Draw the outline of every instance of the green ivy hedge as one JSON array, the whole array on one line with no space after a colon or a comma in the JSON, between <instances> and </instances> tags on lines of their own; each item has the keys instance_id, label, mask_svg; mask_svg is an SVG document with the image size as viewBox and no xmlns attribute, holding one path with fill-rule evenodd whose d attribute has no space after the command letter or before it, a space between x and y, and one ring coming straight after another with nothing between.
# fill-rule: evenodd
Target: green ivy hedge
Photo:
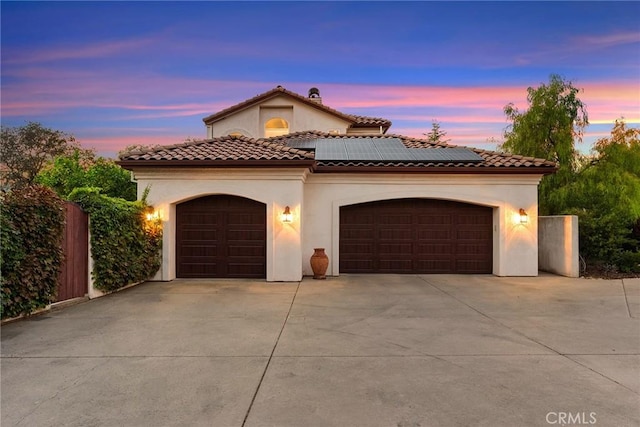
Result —
<instances>
[{"instance_id":1,"label":"green ivy hedge","mask_svg":"<svg viewBox=\"0 0 640 427\"><path fill-rule=\"evenodd\" d=\"M49 304L55 300L57 289L60 267L63 257L61 246L65 220L64 201L57 196L53 190L45 187L35 186L5 193L1 195L2 208L0 214L0 264L2 272L0 276L1 290L1 318L9 318L30 313Z\"/></svg>"},{"instance_id":2,"label":"green ivy hedge","mask_svg":"<svg viewBox=\"0 0 640 427\"><path fill-rule=\"evenodd\" d=\"M95 285L101 291L113 291L132 283L148 279L158 271L161 261L162 231L160 221L148 222L145 215L153 209L146 204L145 196L142 201L131 202L118 198L114 198L101 194L99 188L77 188L70 193L69 199L79 204L90 216L91 250L94 266L92 273Z\"/></svg>"}]
</instances>

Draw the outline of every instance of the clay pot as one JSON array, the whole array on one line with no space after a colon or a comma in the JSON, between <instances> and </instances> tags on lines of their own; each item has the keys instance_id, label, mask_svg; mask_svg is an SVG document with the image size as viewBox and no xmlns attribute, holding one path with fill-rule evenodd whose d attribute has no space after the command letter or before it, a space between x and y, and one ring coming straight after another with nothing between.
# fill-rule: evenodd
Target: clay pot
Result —
<instances>
[{"instance_id":1,"label":"clay pot","mask_svg":"<svg viewBox=\"0 0 640 427\"><path fill-rule=\"evenodd\" d=\"M310 261L311 267L314 274L313 279L326 279L326 272L328 267L329 261L328 257L325 253L325 248L314 248L314 254L311 256Z\"/></svg>"}]
</instances>

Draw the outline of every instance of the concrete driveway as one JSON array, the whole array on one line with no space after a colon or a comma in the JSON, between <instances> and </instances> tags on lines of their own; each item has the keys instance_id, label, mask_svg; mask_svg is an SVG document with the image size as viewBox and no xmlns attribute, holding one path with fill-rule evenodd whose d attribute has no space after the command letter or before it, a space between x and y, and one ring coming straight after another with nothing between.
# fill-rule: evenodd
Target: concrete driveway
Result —
<instances>
[{"instance_id":1,"label":"concrete driveway","mask_svg":"<svg viewBox=\"0 0 640 427\"><path fill-rule=\"evenodd\" d=\"M549 275L533 278L501 278L490 276L398 276L347 276L320 281L305 278L301 283L270 283L250 281L201 280L146 283L124 291L2 327L1 426L362 426L533 426L566 425L640 426L640 279L609 281L561 278Z\"/></svg>"}]
</instances>

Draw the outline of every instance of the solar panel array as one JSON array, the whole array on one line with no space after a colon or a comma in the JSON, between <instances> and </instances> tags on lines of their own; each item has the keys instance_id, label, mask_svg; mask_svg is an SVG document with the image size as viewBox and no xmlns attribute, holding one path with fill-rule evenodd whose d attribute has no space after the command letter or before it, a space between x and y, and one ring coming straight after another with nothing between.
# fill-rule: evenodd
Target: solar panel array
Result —
<instances>
[{"instance_id":1,"label":"solar panel array","mask_svg":"<svg viewBox=\"0 0 640 427\"><path fill-rule=\"evenodd\" d=\"M399 138L368 138L321 138L310 140L295 140L288 142L289 146L301 149L315 149L315 160L385 161L452 162L481 162L483 158L471 150L464 148L407 148Z\"/></svg>"}]
</instances>

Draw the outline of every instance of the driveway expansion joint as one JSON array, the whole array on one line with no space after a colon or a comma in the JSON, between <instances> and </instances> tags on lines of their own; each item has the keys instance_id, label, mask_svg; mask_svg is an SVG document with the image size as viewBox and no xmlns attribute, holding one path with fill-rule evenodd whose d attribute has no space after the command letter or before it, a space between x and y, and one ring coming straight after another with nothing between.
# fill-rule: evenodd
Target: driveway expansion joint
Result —
<instances>
[{"instance_id":1,"label":"driveway expansion joint","mask_svg":"<svg viewBox=\"0 0 640 427\"><path fill-rule=\"evenodd\" d=\"M247 420L255 401L265 377L276 349L285 327L289 318L297 295L300 288L301 282L298 282L289 307L281 328L277 337L266 364L257 386L245 415L242 423L242 427L246 425Z\"/></svg>"},{"instance_id":2,"label":"driveway expansion joint","mask_svg":"<svg viewBox=\"0 0 640 427\"><path fill-rule=\"evenodd\" d=\"M553 352L558 356L560 356L571 362L596 374L636 394L640 394L636 391L630 388L610 377L570 357L570 354L565 354L513 328L486 314L462 300L440 288L422 276L418 276L423 281L439 291L445 294L490 320L537 344L546 348ZM623 290L624 288L624 280L622 280ZM628 300L627 302L627 308L629 311ZM626 299L626 290L625 292L625 301Z\"/></svg>"},{"instance_id":3,"label":"driveway expansion joint","mask_svg":"<svg viewBox=\"0 0 640 427\"><path fill-rule=\"evenodd\" d=\"M628 299L625 283L625 279L621 279L622 288L625 299L625 304L627 309L627 313L630 318L634 318L634 317L631 312Z\"/></svg>"}]
</instances>

